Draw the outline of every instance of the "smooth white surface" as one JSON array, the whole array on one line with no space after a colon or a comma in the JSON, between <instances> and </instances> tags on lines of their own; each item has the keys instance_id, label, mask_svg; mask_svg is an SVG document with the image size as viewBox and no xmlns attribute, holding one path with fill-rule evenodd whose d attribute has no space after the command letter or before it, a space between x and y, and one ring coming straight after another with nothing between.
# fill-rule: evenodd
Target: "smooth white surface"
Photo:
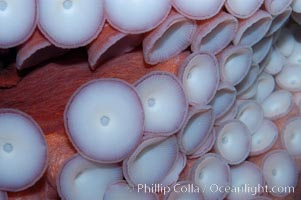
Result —
<instances>
[{"instance_id":1,"label":"smooth white surface","mask_svg":"<svg viewBox=\"0 0 301 200\"><path fill-rule=\"evenodd\" d=\"M146 184L148 185L161 183L164 178L172 168L177 158L178 150L177 141L175 137L169 137L171 138L157 140L156 138L152 139L146 141L141 143L129 159L127 163L123 163L128 165L128 173L131 180L135 185L142 184Z\"/></svg>"},{"instance_id":2,"label":"smooth white surface","mask_svg":"<svg viewBox=\"0 0 301 200\"><path fill-rule=\"evenodd\" d=\"M253 13L260 7L263 2L263 0L247 0L243 1L239 0L226 0L226 4L229 12L230 12L237 17L241 18L245 18L249 16Z\"/></svg>"},{"instance_id":3,"label":"smooth white surface","mask_svg":"<svg viewBox=\"0 0 301 200\"><path fill-rule=\"evenodd\" d=\"M275 119L283 116L289 112L291 108L293 102L291 93L285 90L277 90L268 96L261 104L264 111L264 116L270 119Z\"/></svg>"},{"instance_id":4,"label":"smooth white surface","mask_svg":"<svg viewBox=\"0 0 301 200\"><path fill-rule=\"evenodd\" d=\"M223 192L217 191L215 190L219 188L214 187L210 188L213 189L213 193L209 188L210 186L216 184L220 187L225 187L229 185L230 181L230 169L229 167L223 159L218 155L214 153L209 153L202 157L196 162L196 166L194 166L192 177L193 181L202 189L204 190L203 196L204 194L205 199L223 199L227 194Z\"/></svg>"},{"instance_id":5,"label":"smooth white surface","mask_svg":"<svg viewBox=\"0 0 301 200\"><path fill-rule=\"evenodd\" d=\"M22 189L29 185L33 184L33 181L40 176L44 169L47 157L47 145L42 132L32 120L19 113L9 112L3 113L0 109L0 178L0 188L15 189Z\"/></svg>"},{"instance_id":6,"label":"smooth white surface","mask_svg":"<svg viewBox=\"0 0 301 200\"><path fill-rule=\"evenodd\" d=\"M205 142L206 137L209 133L210 132L213 125L212 121L214 120L212 108L208 110L205 110L201 112L199 112L195 114L190 118L183 131L183 135L180 140L186 152L190 152L194 150L202 143Z\"/></svg>"},{"instance_id":7,"label":"smooth white surface","mask_svg":"<svg viewBox=\"0 0 301 200\"><path fill-rule=\"evenodd\" d=\"M290 17L291 15L292 10L289 6L288 8L279 14L275 16L273 16L272 25L271 23L270 29L267 34L267 35L271 35L277 31L281 28L283 27Z\"/></svg>"},{"instance_id":8,"label":"smooth white surface","mask_svg":"<svg viewBox=\"0 0 301 200\"><path fill-rule=\"evenodd\" d=\"M199 25L191 45L191 48L193 52L207 51L212 53L217 54L229 44L233 39L237 30L238 26L238 20L233 16L221 10L218 14L204 22L199 24Z\"/></svg>"},{"instance_id":9,"label":"smooth white surface","mask_svg":"<svg viewBox=\"0 0 301 200\"><path fill-rule=\"evenodd\" d=\"M219 71L218 67L217 62L214 58L206 54L199 54L192 58L185 68L183 76L183 81L182 79L184 89L190 103L196 103L202 105L207 104L213 97L216 92L218 86L219 76Z\"/></svg>"},{"instance_id":10,"label":"smooth white surface","mask_svg":"<svg viewBox=\"0 0 301 200\"><path fill-rule=\"evenodd\" d=\"M76 155L64 165L59 175L58 180L58 185L60 192L61 197L63 197L67 200L84 200L82 199L97 200L102 199L106 189L108 185L115 181L123 179L122 170L120 165L114 164L98 164L87 160L78 155Z\"/></svg>"},{"instance_id":11,"label":"smooth white surface","mask_svg":"<svg viewBox=\"0 0 301 200\"><path fill-rule=\"evenodd\" d=\"M245 30L240 40L239 44L244 45L252 45L256 43L262 39L265 35L269 29L272 21L271 20L270 18L262 18L257 21Z\"/></svg>"},{"instance_id":12,"label":"smooth white surface","mask_svg":"<svg viewBox=\"0 0 301 200\"><path fill-rule=\"evenodd\" d=\"M171 4L169 0L126 0L128 1L120 0L104 0L105 6L106 15L107 19L112 26L123 32L130 33L140 33L145 32L152 29L158 25L168 14L171 7Z\"/></svg>"},{"instance_id":13,"label":"smooth white surface","mask_svg":"<svg viewBox=\"0 0 301 200\"><path fill-rule=\"evenodd\" d=\"M244 79L237 85L236 86L237 94L239 95L245 92L246 91L255 84L256 81L259 73L259 65L254 63L253 63L248 73Z\"/></svg>"},{"instance_id":14,"label":"smooth white surface","mask_svg":"<svg viewBox=\"0 0 301 200\"><path fill-rule=\"evenodd\" d=\"M259 103L262 102L274 91L275 87L275 81L273 76L269 74L265 73L263 73L258 77L257 82L257 88L255 98Z\"/></svg>"},{"instance_id":15,"label":"smooth white surface","mask_svg":"<svg viewBox=\"0 0 301 200\"><path fill-rule=\"evenodd\" d=\"M211 102L210 104L212 105L213 110L216 117L217 118L221 116L229 110L233 104L236 98L236 93L235 88L230 87L230 88L225 87L218 90L214 98Z\"/></svg>"},{"instance_id":16,"label":"smooth white surface","mask_svg":"<svg viewBox=\"0 0 301 200\"><path fill-rule=\"evenodd\" d=\"M258 83L257 85L257 81L255 81L255 83L249 88L241 94L240 93L238 97L241 99L247 99L245 100L252 98L256 95L257 87Z\"/></svg>"},{"instance_id":17,"label":"smooth white surface","mask_svg":"<svg viewBox=\"0 0 301 200\"><path fill-rule=\"evenodd\" d=\"M287 62L285 58L277 49L273 48L272 48L264 61L263 60L262 67L264 67L264 71L272 75L276 75L277 74L282 70L285 63L286 62Z\"/></svg>"},{"instance_id":18,"label":"smooth white surface","mask_svg":"<svg viewBox=\"0 0 301 200\"><path fill-rule=\"evenodd\" d=\"M217 119L216 118L215 124L222 124L227 121L229 120L233 120L235 118L238 111L238 107L236 103L234 103L228 111L223 115Z\"/></svg>"},{"instance_id":19,"label":"smooth white surface","mask_svg":"<svg viewBox=\"0 0 301 200\"><path fill-rule=\"evenodd\" d=\"M278 131L277 127L272 121L265 119L261 125L258 130L254 133L252 135L251 154L253 155L257 155L263 153L269 149L275 142L278 136Z\"/></svg>"},{"instance_id":20,"label":"smooth white surface","mask_svg":"<svg viewBox=\"0 0 301 200\"><path fill-rule=\"evenodd\" d=\"M26 40L31 34L33 32L36 20L36 5L35 0L0 0L0 48L6 48L16 46L20 44Z\"/></svg>"},{"instance_id":21,"label":"smooth white surface","mask_svg":"<svg viewBox=\"0 0 301 200\"><path fill-rule=\"evenodd\" d=\"M174 183L179 180L179 177L181 173L186 166L187 160L187 158L185 154L181 152L179 152L176 160L174 164L168 173L161 182L164 186L170 185Z\"/></svg>"},{"instance_id":22,"label":"smooth white surface","mask_svg":"<svg viewBox=\"0 0 301 200\"><path fill-rule=\"evenodd\" d=\"M284 56L287 57L291 55L294 49L295 44L295 40L293 35L290 30L286 28L282 28L280 32L280 34L277 40L274 45L277 50Z\"/></svg>"},{"instance_id":23,"label":"smooth white surface","mask_svg":"<svg viewBox=\"0 0 301 200\"><path fill-rule=\"evenodd\" d=\"M234 19L230 19L223 22L222 22L215 27L206 35L202 38L200 43L199 46L199 50L207 51L212 52L215 54L217 53L227 46L234 37L237 27L238 22L234 21Z\"/></svg>"},{"instance_id":24,"label":"smooth white surface","mask_svg":"<svg viewBox=\"0 0 301 200\"><path fill-rule=\"evenodd\" d=\"M226 58L224 62L221 66L222 70L221 71L221 75L223 79L223 81L226 81L231 83L234 85L238 84L247 74L251 66L252 54L252 49L242 47L235 50L232 50Z\"/></svg>"},{"instance_id":25,"label":"smooth white surface","mask_svg":"<svg viewBox=\"0 0 301 200\"><path fill-rule=\"evenodd\" d=\"M182 20L172 24L154 43L152 48L148 49L150 48L144 46L143 50L144 50L145 59L151 64L153 64L161 62L166 60L174 56L175 56L187 48L191 43L191 39L195 31L196 27L194 23L194 22L191 21L184 18ZM151 45L147 43L146 43L145 45Z\"/></svg>"},{"instance_id":26,"label":"smooth white surface","mask_svg":"<svg viewBox=\"0 0 301 200\"><path fill-rule=\"evenodd\" d=\"M301 0L293 0L292 5L291 5L294 12L301 13Z\"/></svg>"},{"instance_id":27,"label":"smooth white surface","mask_svg":"<svg viewBox=\"0 0 301 200\"><path fill-rule=\"evenodd\" d=\"M248 18L240 25L236 35L233 40L233 42L236 46L237 44L244 45L249 45L251 46L255 44L261 40L265 35L268 31L272 22L272 16L268 13L262 10L258 10L255 14Z\"/></svg>"},{"instance_id":28,"label":"smooth white surface","mask_svg":"<svg viewBox=\"0 0 301 200\"><path fill-rule=\"evenodd\" d=\"M119 182L112 184L107 188L103 198L103 200L119 200L123 199L134 200L157 200L156 194L143 192L140 191L140 189L138 193L138 189L134 189L134 188L129 186L125 181L119 181Z\"/></svg>"},{"instance_id":29,"label":"smooth white surface","mask_svg":"<svg viewBox=\"0 0 301 200\"><path fill-rule=\"evenodd\" d=\"M239 105L237 117L236 118L242 122L247 126L251 133L253 133L258 130L263 121L263 110L260 104L259 104L255 101L250 100L250 101L243 103L240 105Z\"/></svg>"},{"instance_id":30,"label":"smooth white surface","mask_svg":"<svg viewBox=\"0 0 301 200\"><path fill-rule=\"evenodd\" d=\"M149 132L158 133L172 133L179 129L183 121L187 111L187 103L183 88L181 84L179 83L177 78L169 73L161 72L154 72L154 73L147 75L147 77L141 79L136 86L138 92L142 102L145 114L145 130Z\"/></svg>"},{"instance_id":31,"label":"smooth white surface","mask_svg":"<svg viewBox=\"0 0 301 200\"><path fill-rule=\"evenodd\" d=\"M274 14L279 14L279 12L280 12L284 9L286 8L291 4L292 0L271 0L269 6L271 14L276 15Z\"/></svg>"},{"instance_id":32,"label":"smooth white surface","mask_svg":"<svg viewBox=\"0 0 301 200\"><path fill-rule=\"evenodd\" d=\"M294 41L295 45L294 43L294 48L291 54L287 59L287 62L291 64L296 64L300 65L301 63L301 42L296 41L297 40L301 39L300 38L296 38L296 40Z\"/></svg>"},{"instance_id":33,"label":"smooth white surface","mask_svg":"<svg viewBox=\"0 0 301 200\"><path fill-rule=\"evenodd\" d=\"M270 189L273 187L282 187L282 188L290 186L296 187L298 174L295 162L293 160L286 151L281 150L277 150L271 152L264 157L262 168L263 174L269 188ZM278 192L280 191L274 189L273 193L271 193L272 195L279 196L285 196L289 194L287 191L287 193L283 192Z\"/></svg>"},{"instance_id":34,"label":"smooth white surface","mask_svg":"<svg viewBox=\"0 0 301 200\"><path fill-rule=\"evenodd\" d=\"M301 156L301 117L294 117L296 118L291 118L291 119L287 121L282 132L282 141L285 147L291 155L297 156Z\"/></svg>"},{"instance_id":35,"label":"smooth white surface","mask_svg":"<svg viewBox=\"0 0 301 200\"><path fill-rule=\"evenodd\" d=\"M250 162L246 161L239 165L233 166L230 168L231 176L231 187L238 189L235 191L231 191L229 195L226 197L230 200L235 200L250 199L254 197L254 196L258 196L260 191L256 191L256 195L254 190L259 186L264 187L264 181L262 173L260 169L254 164Z\"/></svg>"},{"instance_id":36,"label":"smooth white surface","mask_svg":"<svg viewBox=\"0 0 301 200\"><path fill-rule=\"evenodd\" d=\"M276 76L276 83L283 89L285 89L291 91L301 91L301 65L285 65L281 72Z\"/></svg>"},{"instance_id":37,"label":"smooth white surface","mask_svg":"<svg viewBox=\"0 0 301 200\"><path fill-rule=\"evenodd\" d=\"M260 63L267 55L272 46L272 37L266 37L261 40L252 47L253 51L253 61L256 63Z\"/></svg>"},{"instance_id":38,"label":"smooth white surface","mask_svg":"<svg viewBox=\"0 0 301 200\"><path fill-rule=\"evenodd\" d=\"M232 120L234 121L229 121L227 122L218 130L217 135L218 135L216 141L215 146L215 150L230 164L238 164L242 162L246 159L250 152L251 144L251 134L247 127L241 122L238 120Z\"/></svg>"},{"instance_id":39,"label":"smooth white surface","mask_svg":"<svg viewBox=\"0 0 301 200\"><path fill-rule=\"evenodd\" d=\"M104 21L104 11L103 0L38 0L39 18L39 25L42 30L52 41L55 45L65 47L69 47L82 46L86 44L92 40L101 29Z\"/></svg>"},{"instance_id":40,"label":"smooth white surface","mask_svg":"<svg viewBox=\"0 0 301 200\"><path fill-rule=\"evenodd\" d=\"M178 11L182 14L189 18L202 20L200 19L205 19L209 18L213 16L222 8L224 1L225 0L188 0L190 1L184 0L172 0L173 4Z\"/></svg>"},{"instance_id":41,"label":"smooth white surface","mask_svg":"<svg viewBox=\"0 0 301 200\"><path fill-rule=\"evenodd\" d=\"M94 160L97 160L101 162L115 162L124 159L138 144L142 137L143 127L143 121L144 117L143 110L139 97L134 88L122 81L115 79L96 79L98 80L91 81L82 86L74 95L67 106L65 113L65 124L72 141L82 154Z\"/></svg>"}]
</instances>

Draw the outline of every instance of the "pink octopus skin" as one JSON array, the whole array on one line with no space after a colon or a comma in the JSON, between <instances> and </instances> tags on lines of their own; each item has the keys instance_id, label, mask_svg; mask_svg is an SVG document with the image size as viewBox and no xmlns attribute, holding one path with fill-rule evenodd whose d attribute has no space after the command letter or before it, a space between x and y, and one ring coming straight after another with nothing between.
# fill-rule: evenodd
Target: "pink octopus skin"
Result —
<instances>
[{"instance_id":1,"label":"pink octopus skin","mask_svg":"<svg viewBox=\"0 0 301 200\"><path fill-rule=\"evenodd\" d=\"M110 0L98 0L104 5L103 16L99 21L94 33L84 41L77 41L73 44L56 41L42 26L41 22L39 5L44 0L34 0L36 4L34 23L25 39L10 44L0 43L0 107L10 107L22 108L29 113L33 113L46 134L53 135L58 138L58 134L66 139L71 150L67 151L61 150L64 155L58 156L60 152L59 145L53 145L54 140L47 140L53 151L49 156L57 156L61 160L57 163L55 158L51 161L49 169L33 187L20 192L13 193L9 192L8 199L58 199L55 180L57 175L57 169L61 167L62 161L70 158L76 151L66 136L66 131L63 130L62 111L71 95L77 87L89 80L97 78L120 78L135 86L135 82L152 71L161 70L177 75L193 50L194 54L202 53L198 47L202 47L202 41L197 45L192 41L197 39L197 34L204 35L208 27L214 27L221 16L227 18L226 15L233 20L233 27L227 36L230 42L222 48L206 53L215 54L219 59L219 54L230 45L236 46L242 43L250 48L254 49L257 44L265 39L268 51L272 48L285 48L278 43L282 29L293 30L296 24L301 22L296 5L300 0L264 0L244 1L247 10L233 0L216 0L221 4L216 4L215 11L205 16L197 16L182 9L175 0L165 1L164 6L156 9L161 11L160 18L153 12L153 18L157 17L155 22L139 27L132 27L131 20L126 20L126 23L118 24L119 18L112 19L119 12L110 13L107 7ZM216 153L213 147L217 137L216 127L228 120L236 119L238 101L249 98L256 99L256 92L252 95L249 89L258 89L254 86L240 92L238 88L240 83L234 86L224 79L221 73L218 77L218 84L216 90L227 90L235 96L228 106L215 117L214 124L204 142L187 155L180 152L175 157L169 174L162 181L170 186L178 182L185 183L190 179L189 173L197 158L203 157L207 153ZM172 54L167 55L163 60L152 60L148 58L149 50L154 45L149 43L154 37L167 32L166 24L170 24L174 16L179 19L184 19L197 26L189 38L189 44ZM279 137L273 141L273 145L255 155L250 154L245 160L253 163L260 167L264 161L266 155L275 150L282 151L286 148L281 139L281 131L290 118L300 116L300 108L296 91L291 91L292 95L296 102L292 102L287 113L272 119L279 131ZM251 200L290 200L299 199L301 194L300 182L301 158L292 156L298 173L295 178L298 182L293 193L280 197L266 192ZM198 105L185 103L183 118L173 132L161 133L159 137L165 138L177 136L187 118L188 110L193 110ZM241 36L251 34L252 30L247 30L257 18L266 20L262 31L250 41L243 41ZM295 36L290 42L291 48L286 51L282 49L279 54L291 62L298 62L296 58L298 50L294 45L298 46L299 37ZM258 56L257 77L261 74L263 70L267 73L269 69L264 69L262 60L268 61L268 56L262 54L262 58ZM154 133L144 132L143 140L154 138ZM165 199L165 195L154 193L155 199ZM119 161L126 162L132 154L130 153ZM214 90L214 95L206 102L213 104L212 100L217 95ZM296 21L291 20L287 23L286 17L292 16ZM291 60L287 59L293 51L295 57ZM0 27L1 25L1 2L7 0L0 0ZM129 10L126 6L118 7L122 10ZM140 8L142 12L147 13L147 8ZM46 93L54 95L46 99ZM148 17L135 18L142 21ZM273 91L281 89L278 84ZM137 5L147 3L136 1ZM253 85L257 85L257 80L253 80ZM35 91L30 95L25 95L30 91ZM123 175L129 179L125 171ZM45 101L46 107L40 102ZM64 86L56 83L63 82ZM75 80L69 82L64 80ZM263 53L269 55L267 51ZM274 79L276 75L271 75ZM142 140L137 143L142 144Z\"/></svg>"}]
</instances>

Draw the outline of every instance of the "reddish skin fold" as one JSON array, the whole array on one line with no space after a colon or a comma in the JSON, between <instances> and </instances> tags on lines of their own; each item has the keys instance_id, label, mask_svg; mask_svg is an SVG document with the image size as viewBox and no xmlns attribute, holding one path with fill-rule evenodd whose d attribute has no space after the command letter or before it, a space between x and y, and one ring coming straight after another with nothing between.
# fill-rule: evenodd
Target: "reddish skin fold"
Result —
<instances>
[{"instance_id":1,"label":"reddish skin fold","mask_svg":"<svg viewBox=\"0 0 301 200\"><path fill-rule=\"evenodd\" d=\"M107 23L101 32L98 36L93 42L89 44L87 48L88 56L88 61L91 69L94 70L102 64L111 59L117 57L133 50L136 46L140 45L143 39L143 35L141 34L136 35L123 33L115 29Z\"/></svg>"},{"instance_id":2,"label":"reddish skin fold","mask_svg":"<svg viewBox=\"0 0 301 200\"><path fill-rule=\"evenodd\" d=\"M5 48L0 48L0 56L5 55L7 55L9 53L9 49Z\"/></svg>"},{"instance_id":3,"label":"reddish skin fold","mask_svg":"<svg viewBox=\"0 0 301 200\"><path fill-rule=\"evenodd\" d=\"M16 64L15 63L11 63L13 62L11 56L12 49L1 49L0 47L0 89L10 88L16 86L17 84L20 80L21 79L16 68Z\"/></svg>"},{"instance_id":4,"label":"reddish skin fold","mask_svg":"<svg viewBox=\"0 0 301 200\"><path fill-rule=\"evenodd\" d=\"M11 64L8 66L3 68L2 69L0 65L0 89L7 88L11 88L16 86L21 79L21 78L18 74L17 68L16 68L15 64Z\"/></svg>"},{"instance_id":5,"label":"reddish skin fold","mask_svg":"<svg viewBox=\"0 0 301 200\"><path fill-rule=\"evenodd\" d=\"M56 178L58 175L60 169L63 165L65 161L71 157L72 155L76 153L76 151L65 134L63 130L59 130L58 132L54 132L50 134L46 135L46 140L48 144L49 150L49 154L48 167L46 173L47 180L50 185L54 188L56 188Z\"/></svg>"},{"instance_id":6,"label":"reddish skin fold","mask_svg":"<svg viewBox=\"0 0 301 200\"><path fill-rule=\"evenodd\" d=\"M62 55L68 51L68 50L56 47L49 42L41 33L37 28L29 40L22 44L19 49L16 58L16 66L18 70L20 70L37 65L51 58L53 58Z\"/></svg>"}]
</instances>

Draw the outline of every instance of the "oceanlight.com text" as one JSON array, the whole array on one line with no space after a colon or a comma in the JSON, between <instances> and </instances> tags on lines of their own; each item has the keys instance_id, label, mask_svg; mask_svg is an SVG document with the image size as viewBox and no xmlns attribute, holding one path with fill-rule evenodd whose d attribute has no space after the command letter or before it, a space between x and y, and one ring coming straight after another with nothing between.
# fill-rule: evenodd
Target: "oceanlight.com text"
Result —
<instances>
[{"instance_id":1,"label":"oceanlight.com text","mask_svg":"<svg viewBox=\"0 0 301 200\"><path fill-rule=\"evenodd\" d=\"M256 186L245 184L238 186L223 186L216 184L212 184L209 186L201 187L195 184L190 184L184 185L176 184L173 186L165 186L161 184L153 184L149 185L143 184L138 184L136 189L135 190L140 193L142 192L147 193L161 193L164 195L168 194L170 192L174 192L179 193L177 192L188 193L204 193L210 191L208 192L219 193L249 193L254 196L260 193L266 193L270 192L275 193L294 193L296 189L292 186L278 186L268 187L267 185L263 186L259 184Z\"/></svg>"}]
</instances>

